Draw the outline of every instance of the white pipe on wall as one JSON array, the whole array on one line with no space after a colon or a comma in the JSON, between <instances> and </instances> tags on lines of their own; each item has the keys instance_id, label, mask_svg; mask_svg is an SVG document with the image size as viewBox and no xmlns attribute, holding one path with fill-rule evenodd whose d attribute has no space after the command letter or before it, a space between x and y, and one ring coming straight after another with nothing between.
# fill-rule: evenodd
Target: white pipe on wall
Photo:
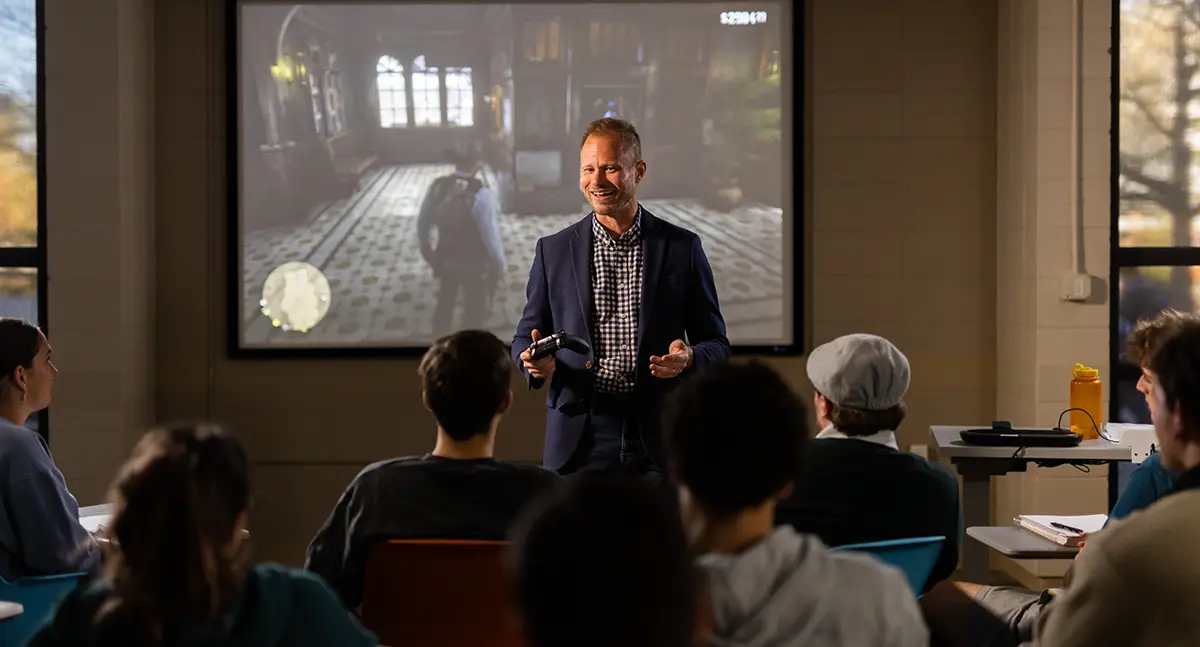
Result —
<instances>
[{"instance_id":1,"label":"white pipe on wall","mask_svg":"<svg viewBox=\"0 0 1200 647\"><path fill-rule=\"evenodd\" d=\"M1083 0L1073 0L1070 35L1071 57L1071 95L1070 138L1071 142L1069 199L1071 218L1071 272L1078 276L1086 273L1083 256L1084 232L1083 176L1083 135L1082 130L1083 108L1082 100L1083 82L1083 63L1084 57L1082 37L1083 25Z\"/></svg>"}]
</instances>

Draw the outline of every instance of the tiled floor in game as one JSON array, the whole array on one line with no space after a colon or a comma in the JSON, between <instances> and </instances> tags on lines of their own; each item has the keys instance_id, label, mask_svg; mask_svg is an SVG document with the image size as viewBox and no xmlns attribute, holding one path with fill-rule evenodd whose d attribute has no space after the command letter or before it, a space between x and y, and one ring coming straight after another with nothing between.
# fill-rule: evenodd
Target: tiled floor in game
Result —
<instances>
[{"instance_id":1,"label":"tiled floor in game","mask_svg":"<svg viewBox=\"0 0 1200 647\"><path fill-rule=\"evenodd\" d=\"M393 345L428 342L433 336L430 319L435 302L436 281L419 254L415 231L417 210L428 187L434 179L452 170L450 166L429 164L386 167L372 171L354 197L323 207L305 226L254 231L244 236L244 345ZM782 215L780 208L747 205L730 213L712 212L691 199L642 201L654 214L699 233L712 266L730 338L736 342L778 338L784 335ZM258 308L263 284L270 270L287 261L305 261L321 269L329 280L333 295L330 311L322 322L306 334L274 330ZM501 218L501 232L508 263L507 286L496 295L487 327L503 339L510 338L525 303L524 290L536 240L578 220L587 210L581 198L579 212L549 216L523 216L505 213ZM461 314L461 305L455 317L455 327Z\"/></svg>"}]
</instances>

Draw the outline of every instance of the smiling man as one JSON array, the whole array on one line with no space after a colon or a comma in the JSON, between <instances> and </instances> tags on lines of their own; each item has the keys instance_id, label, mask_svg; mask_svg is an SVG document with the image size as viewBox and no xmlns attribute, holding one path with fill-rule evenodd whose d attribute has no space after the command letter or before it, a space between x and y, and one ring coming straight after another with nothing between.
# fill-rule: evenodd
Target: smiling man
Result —
<instances>
[{"instance_id":1,"label":"smiling man","mask_svg":"<svg viewBox=\"0 0 1200 647\"><path fill-rule=\"evenodd\" d=\"M514 336L512 354L534 390L549 382L547 400L548 413L543 458L545 466L566 475L586 469L617 467L661 476L663 463L658 419L662 397L674 388L680 377L730 354L725 325L719 306L712 271L697 234L659 219L637 201L637 189L647 172L638 132L629 122L606 117L589 124L582 137L580 151L580 188L593 210L575 225L538 240L526 290L527 302ZM587 339L592 351L585 355L566 353L531 361L527 349L533 341L559 330Z\"/></svg>"}]
</instances>

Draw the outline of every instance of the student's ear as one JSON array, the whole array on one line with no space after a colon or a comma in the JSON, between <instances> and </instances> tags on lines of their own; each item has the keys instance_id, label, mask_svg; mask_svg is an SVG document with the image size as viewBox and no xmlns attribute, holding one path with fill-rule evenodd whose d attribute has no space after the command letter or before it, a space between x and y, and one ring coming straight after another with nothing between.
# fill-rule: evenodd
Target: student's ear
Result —
<instances>
[{"instance_id":1,"label":"student's ear","mask_svg":"<svg viewBox=\"0 0 1200 647\"><path fill-rule=\"evenodd\" d=\"M502 401L496 414L503 414L507 412L510 408L513 402L514 398L511 388L507 393L505 397Z\"/></svg>"},{"instance_id":2,"label":"student's ear","mask_svg":"<svg viewBox=\"0 0 1200 647\"><path fill-rule=\"evenodd\" d=\"M789 481L777 494L776 497L777 500L784 500L789 498L792 494L794 490L794 482Z\"/></svg>"},{"instance_id":3,"label":"student's ear","mask_svg":"<svg viewBox=\"0 0 1200 647\"><path fill-rule=\"evenodd\" d=\"M427 391L423 390L422 393L422 401L424 408L432 413L432 410L429 402L428 397Z\"/></svg>"}]
</instances>

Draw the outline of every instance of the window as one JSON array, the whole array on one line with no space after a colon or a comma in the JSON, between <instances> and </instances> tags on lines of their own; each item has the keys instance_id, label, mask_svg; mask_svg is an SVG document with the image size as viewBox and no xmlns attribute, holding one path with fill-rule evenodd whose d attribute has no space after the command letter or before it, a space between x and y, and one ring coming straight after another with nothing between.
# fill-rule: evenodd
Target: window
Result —
<instances>
[{"instance_id":1,"label":"window","mask_svg":"<svg viewBox=\"0 0 1200 647\"><path fill-rule=\"evenodd\" d=\"M342 102L342 86L340 72L329 70L324 74L325 102L326 112L328 116L328 129L331 136L340 133L345 129L344 112Z\"/></svg>"},{"instance_id":2,"label":"window","mask_svg":"<svg viewBox=\"0 0 1200 647\"><path fill-rule=\"evenodd\" d=\"M377 70L376 83L378 95L380 126L384 128L399 128L408 126L407 99L405 89L404 69L398 60L389 56L382 56L377 63Z\"/></svg>"},{"instance_id":3,"label":"window","mask_svg":"<svg viewBox=\"0 0 1200 647\"><path fill-rule=\"evenodd\" d=\"M634 61L641 62L642 50L639 26L620 22L592 21L589 26L588 40L590 57L595 60Z\"/></svg>"},{"instance_id":4,"label":"window","mask_svg":"<svg viewBox=\"0 0 1200 647\"><path fill-rule=\"evenodd\" d=\"M41 20L39 4L36 0L19 0L6 3L5 11L0 11L0 37L4 43L5 55L0 58L0 316L17 317L46 328L44 220L41 205L41 190L39 158L41 141L38 81L40 40L38 26ZM42 412L30 418L28 426L45 433L46 413Z\"/></svg>"},{"instance_id":5,"label":"window","mask_svg":"<svg viewBox=\"0 0 1200 647\"><path fill-rule=\"evenodd\" d=\"M424 56L419 56L413 61L412 70L412 89L414 125L419 126L437 126L442 124L440 93L439 73L437 68L426 68Z\"/></svg>"},{"instance_id":6,"label":"window","mask_svg":"<svg viewBox=\"0 0 1200 647\"><path fill-rule=\"evenodd\" d=\"M1113 241L1112 281L1116 284L1110 354L1114 373L1111 406L1114 421L1150 422L1144 399L1135 387L1141 369L1124 361L1124 345L1129 332L1139 320L1151 318L1166 307L1196 313L1200 298L1200 138L1200 69L1195 65L1200 52L1200 26L1191 3L1164 3L1157 0L1123 0L1112 5L1120 30L1115 114L1119 172L1114 209L1117 233Z\"/></svg>"},{"instance_id":7,"label":"window","mask_svg":"<svg viewBox=\"0 0 1200 647\"><path fill-rule=\"evenodd\" d=\"M474 109L472 77L472 70L468 67L463 68L446 68L445 77L447 112L447 124L458 126L472 126Z\"/></svg>"},{"instance_id":8,"label":"window","mask_svg":"<svg viewBox=\"0 0 1200 647\"><path fill-rule=\"evenodd\" d=\"M326 135L323 120L323 106L322 95L319 82L315 72L310 71L308 75L308 83L310 90L315 131L319 135Z\"/></svg>"},{"instance_id":9,"label":"window","mask_svg":"<svg viewBox=\"0 0 1200 647\"><path fill-rule=\"evenodd\" d=\"M558 20L525 23L522 27L522 56L528 61L550 61L559 59L560 43L560 24Z\"/></svg>"}]
</instances>

